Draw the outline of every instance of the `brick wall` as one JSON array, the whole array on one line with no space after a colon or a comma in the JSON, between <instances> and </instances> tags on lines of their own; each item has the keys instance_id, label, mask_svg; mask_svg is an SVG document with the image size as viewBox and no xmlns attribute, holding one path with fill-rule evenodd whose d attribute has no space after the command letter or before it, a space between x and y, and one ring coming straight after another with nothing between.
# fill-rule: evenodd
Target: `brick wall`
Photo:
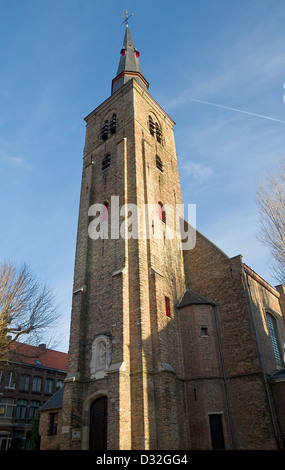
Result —
<instances>
[{"instance_id":1,"label":"brick wall","mask_svg":"<svg viewBox=\"0 0 285 470\"><path fill-rule=\"evenodd\" d=\"M135 204L141 212L145 204L170 204L181 203L181 196L173 132L173 122L142 87L135 80L131 80L86 118L87 122L74 281L74 292L84 286L84 290L74 294L71 325L69 375L65 388L64 415L65 427L83 426L87 437L90 402L104 389L108 397L108 449L127 448L154 448L158 445L179 447L179 436L185 436L180 430L181 405L177 406L175 396L178 385L174 376L182 373L178 327L174 306L184 291L183 258L177 248L177 239L148 240L144 238L110 239L106 239L92 240L88 235L88 208L95 203L108 203L111 210L112 196L119 196L119 203ZM90 380L91 345L97 334L108 335L112 344L112 372L99 380ZM100 140L100 130L103 124L115 112L117 116L117 132L104 141ZM150 112L158 122L162 131L162 144L149 133L148 119ZM62 438L62 448L75 448L81 444L71 442L67 434ZM111 155L111 165L106 171L102 172L102 160L107 153ZM171 319L166 317L165 305L166 295L170 300ZM163 173L156 166L156 155L163 161ZM178 432L169 433L166 422L171 422ZM174 372L161 368L161 363L169 364ZM88 446L86 437L81 445ZM84 425L81 419L84 407ZM112 423L118 423L118 432ZM169 393L165 394L165 382Z\"/></svg>"},{"instance_id":2,"label":"brick wall","mask_svg":"<svg viewBox=\"0 0 285 470\"><path fill-rule=\"evenodd\" d=\"M277 292L265 283L260 283L250 276L250 302L247 297L244 273L244 266L240 255L230 259L214 245L197 232L197 242L194 250L184 253L187 286L193 290L209 299L217 305L217 315L229 396L230 410L232 418L235 443L237 449L277 449L267 391L267 379L264 381L263 365L269 375L277 368L272 352L272 346L265 327L264 314L267 306L273 310L279 315L280 331L284 331L284 323L281 319L281 312ZM213 392L205 389L205 395ZM253 317L251 316L250 303L252 306Z\"/></svg>"},{"instance_id":3,"label":"brick wall","mask_svg":"<svg viewBox=\"0 0 285 470\"><path fill-rule=\"evenodd\" d=\"M40 446L41 450L60 450L60 442L62 427L62 409L54 409L56 410L41 411L41 417L39 427L39 433L41 437L41 442ZM58 413L58 417L57 430L56 434L51 435L49 431L50 429L50 413Z\"/></svg>"}]
</instances>

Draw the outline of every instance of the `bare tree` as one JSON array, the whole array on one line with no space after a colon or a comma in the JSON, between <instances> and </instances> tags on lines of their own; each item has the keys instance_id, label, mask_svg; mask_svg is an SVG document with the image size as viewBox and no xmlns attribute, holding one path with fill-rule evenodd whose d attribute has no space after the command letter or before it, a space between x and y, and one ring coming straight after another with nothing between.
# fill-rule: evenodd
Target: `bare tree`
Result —
<instances>
[{"instance_id":1,"label":"bare tree","mask_svg":"<svg viewBox=\"0 0 285 470\"><path fill-rule=\"evenodd\" d=\"M51 290L44 284L39 283L27 265L18 267L9 262L0 266L0 362L6 362L10 360L12 353L14 349L13 344L17 341L24 341L28 339L29 344L34 345L44 341L48 330L54 331L56 321L58 318L58 312L54 302L54 298Z\"/></svg>"},{"instance_id":2,"label":"bare tree","mask_svg":"<svg viewBox=\"0 0 285 470\"><path fill-rule=\"evenodd\" d=\"M275 175L268 171L265 180L257 185L256 194L256 198L259 210L260 218L260 230L257 238L265 245L269 247L271 256L272 274L281 283L285 284L285 157L281 162L279 174Z\"/></svg>"}]
</instances>

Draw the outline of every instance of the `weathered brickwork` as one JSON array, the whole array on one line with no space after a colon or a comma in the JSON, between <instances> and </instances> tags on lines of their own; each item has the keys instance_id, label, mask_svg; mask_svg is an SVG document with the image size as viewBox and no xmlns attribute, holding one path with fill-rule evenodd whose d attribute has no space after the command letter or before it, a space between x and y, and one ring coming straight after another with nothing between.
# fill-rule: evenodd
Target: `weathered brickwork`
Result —
<instances>
[{"instance_id":1,"label":"weathered brickwork","mask_svg":"<svg viewBox=\"0 0 285 470\"><path fill-rule=\"evenodd\" d=\"M60 440L62 431L61 420L62 413L62 409L55 409L51 411L57 414L57 432L53 435L49 432L50 426L50 413L42 413L40 423L39 429L39 433L41 437L41 449L46 450L44 449L53 450L60 450Z\"/></svg>"},{"instance_id":2,"label":"weathered brickwork","mask_svg":"<svg viewBox=\"0 0 285 470\"><path fill-rule=\"evenodd\" d=\"M279 339L280 345L284 344L285 333L284 326L284 313L280 306L280 294L243 263L240 256L229 258L203 236L197 232L197 241L195 249L185 253L185 265L187 284L191 289L206 297L216 304L217 321L220 338L227 391L227 408L231 415L232 429L232 443L230 447L241 449L276 449L279 443L282 447L281 431L278 425L278 420L284 421L279 409L277 415L269 384L271 375L280 368L276 362L266 320L266 311L274 314L278 328ZM197 356L192 357L195 362L205 359L202 352L196 348ZM278 407L283 410L284 402L278 389ZM284 392L284 375L283 383L279 382L280 388ZM214 371L214 366L208 362L210 369Z\"/></svg>"},{"instance_id":3,"label":"weathered brickwork","mask_svg":"<svg viewBox=\"0 0 285 470\"><path fill-rule=\"evenodd\" d=\"M284 319L284 286L274 289L243 264L241 255L231 259L197 231L195 248L181 251L181 240L177 231L176 208L182 201L172 120L154 100L137 79L131 79L87 116L74 278L69 357L69 370L64 389L60 449L92 449L91 431L101 419L105 424L107 449L211 449L219 445L227 449L275 449L281 440L284 411L284 376L274 376L282 367L277 368L265 313L270 312L276 320L280 345L285 342ZM117 202L119 211L124 204L134 204L138 209L139 221L138 236L127 236L133 226L128 215L118 211L119 235L114 237L114 215ZM160 220L157 213L155 223L149 226L148 238L142 235L145 225L143 217L145 205L153 205L158 212L158 202L166 208L166 220ZM97 213L89 209L99 203L108 207L108 216L101 226L108 230L105 238L93 239ZM116 114L116 131L102 139L102 128L113 119ZM97 421L93 419L93 406L102 397L107 397L106 409L97 412ZM220 441L217 445L210 423L213 416L220 427ZM149 115L161 131L158 138L150 132ZM158 228L162 232L159 240L156 236ZM174 236L168 237L172 226ZM170 206L175 209L172 215Z\"/></svg>"},{"instance_id":4,"label":"weathered brickwork","mask_svg":"<svg viewBox=\"0 0 285 470\"><path fill-rule=\"evenodd\" d=\"M74 282L74 292L69 355L69 374L65 385L64 414L65 429L70 429L62 437L62 448L88 448L89 413L91 402L102 394L108 396L108 434L107 445L109 449L175 448L187 445L181 417L184 413L183 402L177 402L177 396L181 395L183 386L176 380L183 372L175 305L185 290L184 278L183 258L177 249L178 239L169 240L164 236L165 224L159 220L162 230L162 240L148 239L144 237L111 239L109 218L109 238L94 240L88 236L88 226L92 220L88 215L89 207L96 203L107 204L112 212L113 196L119 196L120 207L125 203L137 205L141 216L145 204L169 204L182 203L173 133L173 122L146 92L133 79L86 118L87 123ZM112 364L106 376L95 380L90 378L90 366L92 354L92 341L100 334L109 336L112 346ZM100 137L100 131L106 119L113 115L117 115L117 131L104 142ZM148 119L150 113L159 121L163 139L160 144L149 132ZM82 443L70 440L72 428L83 428ZM102 171L102 159L110 153L111 164L107 170ZM170 319L165 314L165 297L170 298ZM158 153L163 165L163 172L156 167L156 157ZM169 422L175 432L169 433ZM124 218L120 216L120 229Z\"/></svg>"}]
</instances>

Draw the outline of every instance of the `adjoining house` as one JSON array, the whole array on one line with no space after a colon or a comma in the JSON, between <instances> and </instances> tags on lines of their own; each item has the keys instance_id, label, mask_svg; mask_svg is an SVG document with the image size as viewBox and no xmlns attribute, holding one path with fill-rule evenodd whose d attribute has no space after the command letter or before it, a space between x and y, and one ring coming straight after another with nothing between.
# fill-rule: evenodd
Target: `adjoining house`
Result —
<instances>
[{"instance_id":1,"label":"adjoining house","mask_svg":"<svg viewBox=\"0 0 285 470\"><path fill-rule=\"evenodd\" d=\"M40 408L40 418L39 433L41 437L41 448L45 449L54 450L58 450L60 447L60 435L62 430L61 427L62 407L63 391L63 387L62 386L52 397L48 399L46 403Z\"/></svg>"},{"instance_id":2,"label":"adjoining house","mask_svg":"<svg viewBox=\"0 0 285 470\"><path fill-rule=\"evenodd\" d=\"M67 354L47 348L45 344L34 346L19 342L13 343L14 353L13 358L9 364L0 364L0 450L26 450L33 447L32 440L33 431L37 435L37 426L39 415L39 410L42 405L53 396L56 391L61 389L67 373Z\"/></svg>"}]
</instances>

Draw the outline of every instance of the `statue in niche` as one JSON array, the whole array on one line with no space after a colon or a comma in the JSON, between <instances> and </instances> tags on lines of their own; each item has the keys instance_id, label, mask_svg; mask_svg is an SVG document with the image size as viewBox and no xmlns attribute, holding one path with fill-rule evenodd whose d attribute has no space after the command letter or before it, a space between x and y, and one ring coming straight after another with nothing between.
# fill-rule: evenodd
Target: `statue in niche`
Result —
<instances>
[{"instance_id":1,"label":"statue in niche","mask_svg":"<svg viewBox=\"0 0 285 470\"><path fill-rule=\"evenodd\" d=\"M101 341L100 342L98 348L99 349L98 354L98 356L99 362L101 366L105 366L106 362L106 346L105 342Z\"/></svg>"},{"instance_id":2,"label":"statue in niche","mask_svg":"<svg viewBox=\"0 0 285 470\"><path fill-rule=\"evenodd\" d=\"M99 335L93 340L92 347L92 355L91 359L90 368L91 378L101 378L105 376L109 367L111 363L111 342L109 337L105 335Z\"/></svg>"}]
</instances>

